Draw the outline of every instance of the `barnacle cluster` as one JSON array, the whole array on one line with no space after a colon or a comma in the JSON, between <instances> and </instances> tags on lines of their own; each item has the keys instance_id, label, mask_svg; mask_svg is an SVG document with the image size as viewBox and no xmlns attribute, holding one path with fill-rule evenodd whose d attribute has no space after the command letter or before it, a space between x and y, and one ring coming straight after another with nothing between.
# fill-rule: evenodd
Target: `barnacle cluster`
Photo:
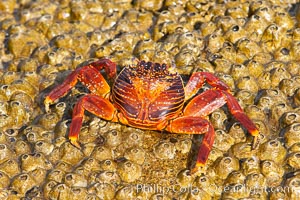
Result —
<instances>
[{"instance_id":1,"label":"barnacle cluster","mask_svg":"<svg viewBox=\"0 0 300 200\"><path fill-rule=\"evenodd\" d=\"M98 0L87 1L79 0L42 1L26 0L20 1L2 0L0 6L0 199L154 199L298 199L300 195L300 43L300 4L295 0L280 1L276 0L233 1L215 0L123 0L114 1ZM230 86L232 92L249 117L255 122L260 131L258 147L253 149L252 138L236 120L230 115L226 106L215 111L209 117L216 131L216 138L207 165L197 173L191 175L189 168L193 163L202 136L180 135L141 130L102 120L87 113L80 135L80 141L83 146L80 150L70 144L66 137L71 118L72 108L80 96L88 91L79 84L70 93L51 108L51 114L44 111L43 98L54 86L62 82L72 70L100 57L108 57L121 66L132 64L133 57L174 66L180 74L187 76L196 71L208 71L214 73Z\"/></svg>"}]
</instances>

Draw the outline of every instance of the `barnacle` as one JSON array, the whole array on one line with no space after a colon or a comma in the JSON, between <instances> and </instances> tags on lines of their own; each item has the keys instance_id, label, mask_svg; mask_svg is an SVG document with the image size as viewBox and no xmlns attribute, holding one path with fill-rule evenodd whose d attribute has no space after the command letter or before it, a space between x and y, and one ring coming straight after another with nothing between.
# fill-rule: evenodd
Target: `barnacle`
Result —
<instances>
[{"instance_id":1,"label":"barnacle","mask_svg":"<svg viewBox=\"0 0 300 200\"><path fill-rule=\"evenodd\" d=\"M259 89L259 86L256 80L251 76L244 76L240 78L239 79L237 82L237 88L241 90L247 90L254 93L257 93Z\"/></svg>"},{"instance_id":2,"label":"barnacle","mask_svg":"<svg viewBox=\"0 0 300 200\"><path fill-rule=\"evenodd\" d=\"M35 186L36 186L36 182L34 180L30 175L26 173L22 173L15 177L14 178L11 184L12 188L18 192L19 194L24 195L27 191L31 189Z\"/></svg>"},{"instance_id":3,"label":"barnacle","mask_svg":"<svg viewBox=\"0 0 300 200\"><path fill-rule=\"evenodd\" d=\"M258 155L261 160L271 160L277 163L282 163L286 156L286 150L278 140L270 140L261 145Z\"/></svg>"},{"instance_id":4,"label":"barnacle","mask_svg":"<svg viewBox=\"0 0 300 200\"><path fill-rule=\"evenodd\" d=\"M115 194L115 189L113 185L106 183L98 183L94 184L91 188L88 189L89 193L94 193L96 194L98 198L107 199L109 200L114 198Z\"/></svg>"},{"instance_id":5,"label":"barnacle","mask_svg":"<svg viewBox=\"0 0 300 200\"><path fill-rule=\"evenodd\" d=\"M227 177L225 181L225 187L226 187L239 184L243 184L245 181L246 177L240 170L238 171L234 171L230 173Z\"/></svg>"},{"instance_id":6,"label":"barnacle","mask_svg":"<svg viewBox=\"0 0 300 200\"><path fill-rule=\"evenodd\" d=\"M285 141L287 143L285 143L287 147L291 147L291 146L300 142L299 135L300 125L299 121L298 123L293 123L287 127L284 131L284 135Z\"/></svg>"},{"instance_id":7,"label":"barnacle","mask_svg":"<svg viewBox=\"0 0 300 200\"><path fill-rule=\"evenodd\" d=\"M145 157L145 151L143 149L136 147L131 148L127 149L124 155L125 158L134 162L140 165L144 163Z\"/></svg>"},{"instance_id":8,"label":"barnacle","mask_svg":"<svg viewBox=\"0 0 300 200\"><path fill-rule=\"evenodd\" d=\"M228 134L235 140L235 143L245 142L246 141L246 137L245 136L244 131L241 126L240 123L237 122L233 124L230 129Z\"/></svg>"},{"instance_id":9,"label":"barnacle","mask_svg":"<svg viewBox=\"0 0 300 200\"><path fill-rule=\"evenodd\" d=\"M100 147L95 147L94 151L92 152L91 157L96 159L99 160L99 161L113 158L112 156L112 152L111 149L107 148L109 147L102 146L98 146Z\"/></svg>"},{"instance_id":10,"label":"barnacle","mask_svg":"<svg viewBox=\"0 0 300 200\"><path fill-rule=\"evenodd\" d=\"M260 165L258 157L254 156L252 157L250 157L246 159L245 160L242 164L241 167L244 174L246 175L254 173L259 173L260 171Z\"/></svg>"},{"instance_id":11,"label":"barnacle","mask_svg":"<svg viewBox=\"0 0 300 200\"><path fill-rule=\"evenodd\" d=\"M175 145L169 142L159 142L161 143L157 143L154 147L154 150L155 156L161 159L172 159L174 158L176 153L175 151L176 149L175 150Z\"/></svg>"},{"instance_id":12,"label":"barnacle","mask_svg":"<svg viewBox=\"0 0 300 200\"><path fill-rule=\"evenodd\" d=\"M71 192L71 188L69 187L65 184L61 183L56 185L52 188L51 189L49 193L49 198L52 199L62 198L65 199L69 197Z\"/></svg>"},{"instance_id":13,"label":"barnacle","mask_svg":"<svg viewBox=\"0 0 300 200\"><path fill-rule=\"evenodd\" d=\"M72 165L76 164L77 163L83 158L83 154L76 148L70 144L68 143L64 143L60 148L61 157L61 161L63 161Z\"/></svg>"},{"instance_id":14,"label":"barnacle","mask_svg":"<svg viewBox=\"0 0 300 200\"><path fill-rule=\"evenodd\" d=\"M0 188L1 190L8 187L10 183L10 179L8 175L3 172L0 171L0 181L1 179Z\"/></svg>"},{"instance_id":15,"label":"barnacle","mask_svg":"<svg viewBox=\"0 0 300 200\"><path fill-rule=\"evenodd\" d=\"M254 157L252 156L256 156L257 152L257 149L253 149L251 143L247 142L242 142L235 144L231 147L231 151L234 156L240 159Z\"/></svg>"},{"instance_id":16,"label":"barnacle","mask_svg":"<svg viewBox=\"0 0 300 200\"><path fill-rule=\"evenodd\" d=\"M245 182L247 186L247 187L255 189L253 188L262 188L267 186L266 184L266 180L264 176L260 173L251 173L253 174L249 174L246 179Z\"/></svg>"},{"instance_id":17,"label":"barnacle","mask_svg":"<svg viewBox=\"0 0 300 200\"><path fill-rule=\"evenodd\" d=\"M296 199L298 194L299 194L300 189L299 186L300 181L299 176L299 174L294 175L296 176L290 178L286 181L285 186L290 187L288 188L293 188L292 190L288 190L287 193L287 197L292 199Z\"/></svg>"},{"instance_id":18,"label":"barnacle","mask_svg":"<svg viewBox=\"0 0 300 200\"><path fill-rule=\"evenodd\" d=\"M137 192L135 188L133 187L135 186L125 186L121 188L116 192L115 198L118 200L120 200L128 198L133 198L135 197Z\"/></svg>"},{"instance_id":19,"label":"barnacle","mask_svg":"<svg viewBox=\"0 0 300 200\"><path fill-rule=\"evenodd\" d=\"M261 173L265 176L267 183L267 185L272 186L274 187L279 185L282 181L282 177L284 172L283 167L271 160L266 160L261 163Z\"/></svg>"},{"instance_id":20,"label":"barnacle","mask_svg":"<svg viewBox=\"0 0 300 200\"><path fill-rule=\"evenodd\" d=\"M105 171L116 171L117 165L117 163L112 160L107 159L102 161L101 160L100 165L101 169Z\"/></svg>"},{"instance_id":21,"label":"barnacle","mask_svg":"<svg viewBox=\"0 0 300 200\"><path fill-rule=\"evenodd\" d=\"M299 169L300 167L299 162L300 156L300 152L296 152L294 153L290 153L287 157L287 163L292 167L296 169Z\"/></svg>"},{"instance_id":22,"label":"barnacle","mask_svg":"<svg viewBox=\"0 0 300 200\"><path fill-rule=\"evenodd\" d=\"M222 151L226 151L233 145L235 141L233 137L225 132L224 130L220 129L218 130L216 130L215 135L216 133L215 147L216 148L217 148Z\"/></svg>"},{"instance_id":23,"label":"barnacle","mask_svg":"<svg viewBox=\"0 0 300 200\"><path fill-rule=\"evenodd\" d=\"M48 161L44 155L40 153L36 153L32 155L28 154L23 154L21 157L21 167L22 171L29 172L34 170L38 168L44 169L48 170L52 168L52 164Z\"/></svg>"},{"instance_id":24,"label":"barnacle","mask_svg":"<svg viewBox=\"0 0 300 200\"><path fill-rule=\"evenodd\" d=\"M50 171L48 175L47 176L48 181L53 181L58 182L58 183L63 181L63 179L65 176L65 172L61 170L57 169L53 169L55 170Z\"/></svg>"},{"instance_id":25,"label":"barnacle","mask_svg":"<svg viewBox=\"0 0 300 200\"><path fill-rule=\"evenodd\" d=\"M17 140L15 144L15 145L14 149L17 155L27 154L31 153L31 148L29 143L25 141L21 140Z\"/></svg>"},{"instance_id":26,"label":"barnacle","mask_svg":"<svg viewBox=\"0 0 300 200\"><path fill-rule=\"evenodd\" d=\"M238 159L234 157L227 157L220 158L216 161L214 169L219 178L224 179L233 171L235 171L239 169L240 167L238 161Z\"/></svg>"},{"instance_id":27,"label":"barnacle","mask_svg":"<svg viewBox=\"0 0 300 200\"><path fill-rule=\"evenodd\" d=\"M225 123L227 119L227 115L225 114L223 110L217 110L215 111L211 114L210 119L211 122L215 128L216 129L225 129L225 124L227 123Z\"/></svg>"},{"instance_id":28,"label":"barnacle","mask_svg":"<svg viewBox=\"0 0 300 200\"><path fill-rule=\"evenodd\" d=\"M71 173L67 173L69 174L66 174L64 178L64 182L67 186L72 187L87 187L88 182L87 181L87 180L83 175L79 174Z\"/></svg>"},{"instance_id":29,"label":"barnacle","mask_svg":"<svg viewBox=\"0 0 300 200\"><path fill-rule=\"evenodd\" d=\"M138 179L139 179L142 174L142 170L141 166L137 164L130 161L125 161L127 162L121 163L119 164L117 169L120 176L123 181L128 182L132 182Z\"/></svg>"},{"instance_id":30,"label":"barnacle","mask_svg":"<svg viewBox=\"0 0 300 200\"><path fill-rule=\"evenodd\" d=\"M113 185L118 184L120 184L121 180L120 176L116 172L110 171L106 171L107 170L103 171L99 172L101 173L94 172L96 173L92 173L92 175L94 179L89 181L91 182L94 183L92 182L98 183L96 182L103 183L108 183Z\"/></svg>"},{"instance_id":31,"label":"barnacle","mask_svg":"<svg viewBox=\"0 0 300 200\"><path fill-rule=\"evenodd\" d=\"M4 144L0 144L0 163L2 163L15 156L13 151L7 146L9 145Z\"/></svg>"}]
</instances>

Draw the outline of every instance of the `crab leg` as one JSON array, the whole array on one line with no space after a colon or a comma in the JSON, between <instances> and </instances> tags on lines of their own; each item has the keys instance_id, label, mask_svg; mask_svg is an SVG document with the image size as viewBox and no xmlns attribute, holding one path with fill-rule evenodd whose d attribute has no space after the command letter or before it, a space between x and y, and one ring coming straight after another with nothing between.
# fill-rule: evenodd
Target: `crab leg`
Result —
<instances>
[{"instance_id":1,"label":"crab leg","mask_svg":"<svg viewBox=\"0 0 300 200\"><path fill-rule=\"evenodd\" d=\"M61 84L55 87L46 97L44 101L46 113L49 111L49 105L59 98L67 94L71 89L71 88L75 86L78 81L82 82L90 91L93 94L97 94L101 96L105 96L110 90L109 86L99 71L104 68L104 69L110 78L114 77L116 73L116 64L108 59L102 59L88 65L78 68L67 77L65 81Z\"/></svg>"},{"instance_id":2,"label":"crab leg","mask_svg":"<svg viewBox=\"0 0 300 200\"><path fill-rule=\"evenodd\" d=\"M252 149L255 149L257 146L259 141L258 140L259 131L255 125L248 116L244 113L237 100L228 92L215 89L210 89L200 94L190 101L184 110L184 116L199 116L203 117L209 115L215 110L222 107L226 102L229 110L232 114L248 131L254 138L253 140Z\"/></svg>"},{"instance_id":3,"label":"crab leg","mask_svg":"<svg viewBox=\"0 0 300 200\"><path fill-rule=\"evenodd\" d=\"M83 96L77 103L74 108L68 137L69 137L71 143L75 146L79 148L80 148L80 146L78 142L78 138L82 124L84 115L84 111L86 110L99 117L106 120L111 121L116 121L116 115L115 117L116 110L110 101L102 97L96 95L90 94Z\"/></svg>"},{"instance_id":4,"label":"crab leg","mask_svg":"<svg viewBox=\"0 0 300 200\"><path fill-rule=\"evenodd\" d=\"M205 134L201 144L199 148L196 164L194 168L192 169L192 173L197 172L198 168L205 165L214 142L215 132L214 134L214 129L211 123L207 120L201 117L197 116L184 116L178 118L174 120L167 126L166 130L173 133L188 134Z\"/></svg>"},{"instance_id":5,"label":"crab leg","mask_svg":"<svg viewBox=\"0 0 300 200\"><path fill-rule=\"evenodd\" d=\"M167 128L168 131L178 133L201 134L206 133L201 144L199 149L198 154L197 162L195 167L192 171L192 173L205 164L214 141L214 130L212 126L208 121L203 118L222 106L227 103L229 110L237 120L239 120L244 127L249 131L251 135L255 137L253 146L256 145L258 133L258 130L254 124L249 118L243 111L239 105L236 99L228 92L216 89L210 89L200 94L191 100L187 105L183 113L183 117L173 120ZM197 120L198 124L194 121Z\"/></svg>"},{"instance_id":6,"label":"crab leg","mask_svg":"<svg viewBox=\"0 0 300 200\"><path fill-rule=\"evenodd\" d=\"M197 72L193 73L188 82L185 88L185 92L186 96L185 100L189 99L198 92L198 91L203 85L206 82L210 85L217 89L226 91L230 92L230 90L229 86L222 81L217 77L211 73L207 72Z\"/></svg>"},{"instance_id":7,"label":"crab leg","mask_svg":"<svg viewBox=\"0 0 300 200\"><path fill-rule=\"evenodd\" d=\"M228 92L215 89L210 89L200 94L190 101L184 110L184 115L187 116L201 116L203 117L208 115L214 111L215 110L221 107L226 103L227 103L229 110L232 114L249 132L252 136L258 136L258 130L255 125L246 114L245 114L235 98L229 93Z\"/></svg>"},{"instance_id":8,"label":"crab leg","mask_svg":"<svg viewBox=\"0 0 300 200\"><path fill-rule=\"evenodd\" d=\"M226 104L226 99L220 90L210 89L198 95L191 100L187 105L184 110L184 116L199 116L203 117L207 116L213 112L215 110L221 107L225 104Z\"/></svg>"},{"instance_id":9,"label":"crab leg","mask_svg":"<svg viewBox=\"0 0 300 200\"><path fill-rule=\"evenodd\" d=\"M257 136L259 135L259 132L257 128L253 122L250 119L243 111L238 102L234 97L234 96L227 92L223 91L222 92L223 94L226 98L227 104L230 111L237 120L248 130L251 135L256 137Z\"/></svg>"}]
</instances>

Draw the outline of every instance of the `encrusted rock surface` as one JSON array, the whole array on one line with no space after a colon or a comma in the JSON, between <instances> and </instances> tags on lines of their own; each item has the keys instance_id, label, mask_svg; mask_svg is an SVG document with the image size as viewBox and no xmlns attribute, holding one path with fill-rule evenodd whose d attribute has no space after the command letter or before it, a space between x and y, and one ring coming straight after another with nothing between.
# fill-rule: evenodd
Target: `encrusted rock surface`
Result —
<instances>
[{"instance_id":1,"label":"encrusted rock surface","mask_svg":"<svg viewBox=\"0 0 300 200\"><path fill-rule=\"evenodd\" d=\"M88 1L78 0L42 1L24 0L2 0L0 4L0 199L150 199L299 199L300 195L300 58L300 4L295 0L239 1L207 0L120 0L116 1L96 0ZM257 125L260 131L260 144L254 151L251 146L252 138L230 114L225 105L208 116L216 131L216 139L207 164L201 171L191 175L189 171L201 140L201 136L170 134L166 132L144 131L116 123L107 122L87 113L80 135L81 151L66 140L73 106L80 96L89 91L78 83L65 98L50 107L51 113L45 113L43 98L54 86L61 83L71 71L80 66L102 57L110 58L118 64L119 69L128 64L135 58L173 65L186 81L191 72L208 71L214 73L230 86L233 94L249 116Z\"/></svg>"}]
</instances>

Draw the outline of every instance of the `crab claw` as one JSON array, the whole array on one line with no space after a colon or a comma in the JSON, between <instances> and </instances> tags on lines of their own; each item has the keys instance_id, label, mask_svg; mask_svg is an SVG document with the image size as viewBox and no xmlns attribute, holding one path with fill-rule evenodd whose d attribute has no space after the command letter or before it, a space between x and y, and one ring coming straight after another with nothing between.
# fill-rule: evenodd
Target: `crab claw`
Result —
<instances>
[{"instance_id":1,"label":"crab claw","mask_svg":"<svg viewBox=\"0 0 300 200\"><path fill-rule=\"evenodd\" d=\"M69 137L70 141L70 143L74 146L79 149L81 149L81 147L77 139L78 138L73 137Z\"/></svg>"}]
</instances>

